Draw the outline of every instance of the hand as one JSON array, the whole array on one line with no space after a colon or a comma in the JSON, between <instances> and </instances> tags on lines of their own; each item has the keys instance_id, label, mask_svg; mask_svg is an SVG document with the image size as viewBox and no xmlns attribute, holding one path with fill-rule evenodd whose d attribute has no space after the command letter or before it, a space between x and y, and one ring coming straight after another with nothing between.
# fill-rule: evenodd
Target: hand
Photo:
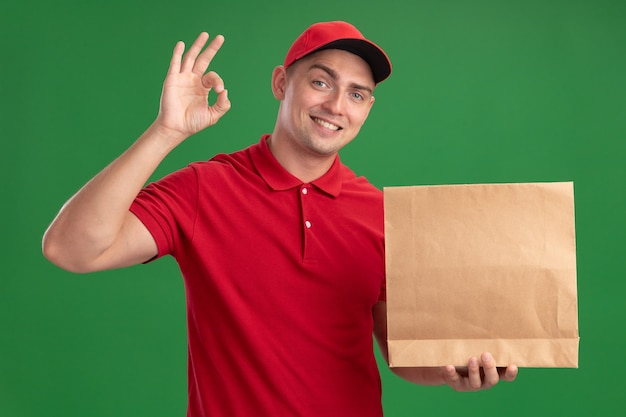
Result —
<instances>
[{"instance_id":1,"label":"hand","mask_svg":"<svg viewBox=\"0 0 626 417\"><path fill-rule=\"evenodd\" d=\"M223 82L219 75L212 71L205 73L212 60L224 42L224 36L218 35L213 39L203 52L202 50L209 38L207 33L203 31L183 57L185 45L182 41L177 43L174 49L167 76L164 83L159 114L156 123L160 128L173 133L182 140L216 123L230 108L230 102ZM213 105L209 105L208 98L211 88L217 93L217 100Z\"/></svg>"},{"instance_id":2,"label":"hand","mask_svg":"<svg viewBox=\"0 0 626 417\"><path fill-rule=\"evenodd\" d=\"M476 391L490 388L495 385L501 380L511 382L515 380L519 369L513 365L503 368L496 367L495 359L488 353L483 353L480 359L481 365L476 357L470 358L467 368L463 367L456 367L449 365L443 368L443 373L444 381L451 387L457 391L461 392Z\"/></svg>"}]
</instances>

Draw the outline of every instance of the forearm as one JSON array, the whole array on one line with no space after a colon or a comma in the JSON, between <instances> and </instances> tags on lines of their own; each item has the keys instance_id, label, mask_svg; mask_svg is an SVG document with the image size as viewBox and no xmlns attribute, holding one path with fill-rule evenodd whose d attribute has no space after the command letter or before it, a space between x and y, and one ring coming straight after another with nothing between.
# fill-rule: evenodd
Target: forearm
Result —
<instances>
[{"instance_id":1,"label":"forearm","mask_svg":"<svg viewBox=\"0 0 626 417\"><path fill-rule=\"evenodd\" d=\"M446 383L443 374L443 368L439 367L394 367L390 368L393 373L403 379L415 384L432 386L435 385L442 385Z\"/></svg>"},{"instance_id":2,"label":"forearm","mask_svg":"<svg viewBox=\"0 0 626 417\"><path fill-rule=\"evenodd\" d=\"M126 151L93 178L66 202L44 235L43 244L44 255L54 263L66 269L78 271L112 246L124 224L130 205L141 189L162 160L181 139L154 124Z\"/></svg>"}]
</instances>

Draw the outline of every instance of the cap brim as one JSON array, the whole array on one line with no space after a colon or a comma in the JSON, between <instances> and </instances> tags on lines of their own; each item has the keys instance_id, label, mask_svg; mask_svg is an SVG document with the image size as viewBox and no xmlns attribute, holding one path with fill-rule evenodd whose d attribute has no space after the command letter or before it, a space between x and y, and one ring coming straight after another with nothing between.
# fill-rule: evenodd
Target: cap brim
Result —
<instances>
[{"instance_id":1,"label":"cap brim","mask_svg":"<svg viewBox=\"0 0 626 417\"><path fill-rule=\"evenodd\" d=\"M338 49L347 51L358 55L368 63L372 71L374 80L376 84L386 79L391 73L391 64L389 59L380 47L366 40L360 39L340 39L329 43L316 50L333 49Z\"/></svg>"}]
</instances>

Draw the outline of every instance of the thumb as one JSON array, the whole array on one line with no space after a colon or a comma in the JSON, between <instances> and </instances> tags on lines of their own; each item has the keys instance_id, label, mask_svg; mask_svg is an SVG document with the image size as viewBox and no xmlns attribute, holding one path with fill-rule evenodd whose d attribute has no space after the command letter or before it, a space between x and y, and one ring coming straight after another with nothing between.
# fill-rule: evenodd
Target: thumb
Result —
<instances>
[{"instance_id":1,"label":"thumb","mask_svg":"<svg viewBox=\"0 0 626 417\"><path fill-rule=\"evenodd\" d=\"M216 101L210 108L215 116L216 120L220 118L231 108L231 104L228 98L228 90L224 89L219 93Z\"/></svg>"}]
</instances>

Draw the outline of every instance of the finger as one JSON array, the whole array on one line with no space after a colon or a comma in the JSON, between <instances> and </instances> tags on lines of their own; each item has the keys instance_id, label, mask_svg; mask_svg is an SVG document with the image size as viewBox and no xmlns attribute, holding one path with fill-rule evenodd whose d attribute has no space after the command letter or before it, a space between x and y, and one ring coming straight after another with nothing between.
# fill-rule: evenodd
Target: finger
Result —
<instances>
[{"instance_id":1,"label":"finger","mask_svg":"<svg viewBox=\"0 0 626 417\"><path fill-rule=\"evenodd\" d=\"M231 104L228 98L228 91L224 89L219 93L216 101L211 107L212 112L215 116L215 123L220 118L231 108Z\"/></svg>"},{"instance_id":2,"label":"finger","mask_svg":"<svg viewBox=\"0 0 626 417\"><path fill-rule=\"evenodd\" d=\"M214 90L218 95L216 102L210 108L215 118L215 122L229 110L231 106L231 104L228 98L228 93L221 78L217 73L212 71L202 76L202 83L205 88Z\"/></svg>"},{"instance_id":3,"label":"finger","mask_svg":"<svg viewBox=\"0 0 626 417\"><path fill-rule=\"evenodd\" d=\"M490 388L497 384L500 378L496 365L495 361L490 353L485 352L481 355L481 359L484 375L483 388Z\"/></svg>"},{"instance_id":4,"label":"finger","mask_svg":"<svg viewBox=\"0 0 626 417\"><path fill-rule=\"evenodd\" d=\"M193 67L193 72L201 76L207 69L210 63L220 49L224 42L224 38L222 35L218 35L213 39L207 47L197 58Z\"/></svg>"},{"instance_id":5,"label":"finger","mask_svg":"<svg viewBox=\"0 0 626 417\"><path fill-rule=\"evenodd\" d=\"M518 370L517 366L513 365L512 365L505 368L501 368L500 371L500 376L502 380L509 382L511 382L515 380L518 374Z\"/></svg>"},{"instance_id":6,"label":"finger","mask_svg":"<svg viewBox=\"0 0 626 417\"><path fill-rule=\"evenodd\" d=\"M216 93L220 93L224 89L224 85L223 81L219 75L212 71L205 74L202 78L202 84L205 88L209 89L213 89Z\"/></svg>"},{"instance_id":7,"label":"finger","mask_svg":"<svg viewBox=\"0 0 626 417\"><path fill-rule=\"evenodd\" d=\"M445 383L457 391L461 390L462 378L461 373L457 372L457 368L451 365L448 365L442 370Z\"/></svg>"},{"instance_id":8,"label":"finger","mask_svg":"<svg viewBox=\"0 0 626 417\"><path fill-rule=\"evenodd\" d=\"M196 39L185 55L182 64L181 72L186 72L192 70L196 59L198 55L206 43L209 37L208 32L202 32Z\"/></svg>"},{"instance_id":9,"label":"finger","mask_svg":"<svg viewBox=\"0 0 626 417\"><path fill-rule=\"evenodd\" d=\"M482 385L482 381L479 362L476 357L471 357L468 363L468 382L470 387L475 390L480 389Z\"/></svg>"},{"instance_id":10,"label":"finger","mask_svg":"<svg viewBox=\"0 0 626 417\"><path fill-rule=\"evenodd\" d=\"M184 42L180 41L175 45L170 62L170 65L168 70L168 74L176 73L180 73L181 60L184 50L185 46Z\"/></svg>"}]
</instances>

